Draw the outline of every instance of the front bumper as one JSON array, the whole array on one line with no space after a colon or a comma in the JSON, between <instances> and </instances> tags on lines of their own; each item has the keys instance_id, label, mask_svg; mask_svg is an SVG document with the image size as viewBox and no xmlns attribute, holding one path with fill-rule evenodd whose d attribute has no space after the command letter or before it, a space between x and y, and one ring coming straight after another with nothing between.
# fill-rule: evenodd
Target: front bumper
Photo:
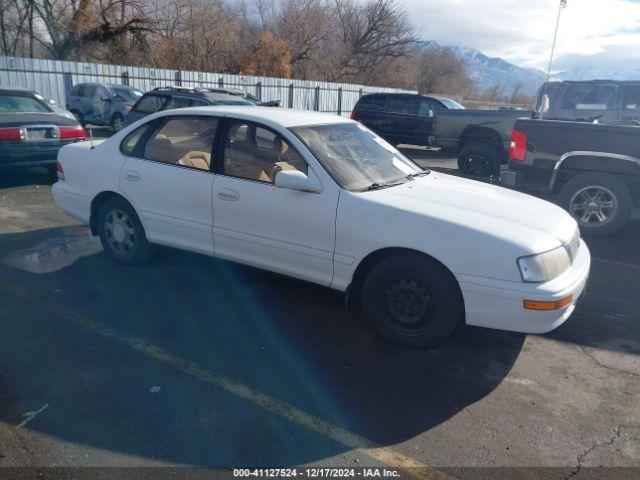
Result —
<instances>
[{"instance_id":1,"label":"front bumper","mask_svg":"<svg viewBox=\"0 0 640 480\"><path fill-rule=\"evenodd\" d=\"M525 333L545 333L553 330L566 321L574 311L577 302L584 292L589 275L591 259L589 249L581 239L577 257L571 267L551 281L543 283L514 282L462 275L458 276L465 303L466 315L466 324ZM524 300L545 302L558 301L570 295L573 297L573 301L561 309L549 311L529 310L525 309L523 304Z\"/></svg>"}]
</instances>

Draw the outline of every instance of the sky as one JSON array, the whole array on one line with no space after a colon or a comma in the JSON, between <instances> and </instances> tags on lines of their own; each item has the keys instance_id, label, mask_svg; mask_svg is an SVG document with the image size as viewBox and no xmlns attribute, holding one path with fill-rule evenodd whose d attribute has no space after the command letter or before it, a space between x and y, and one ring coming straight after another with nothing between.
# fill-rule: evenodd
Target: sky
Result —
<instances>
[{"instance_id":1,"label":"sky","mask_svg":"<svg viewBox=\"0 0 640 480\"><path fill-rule=\"evenodd\" d=\"M490 56L496 56L525 67L545 69L548 62L560 0L398 0L408 11L408 17L422 39L436 41L440 44L475 48ZM566 8L562 11L554 64L554 70L574 67L585 62L620 64L631 62L640 62L640 0L568 0Z\"/></svg>"}]
</instances>

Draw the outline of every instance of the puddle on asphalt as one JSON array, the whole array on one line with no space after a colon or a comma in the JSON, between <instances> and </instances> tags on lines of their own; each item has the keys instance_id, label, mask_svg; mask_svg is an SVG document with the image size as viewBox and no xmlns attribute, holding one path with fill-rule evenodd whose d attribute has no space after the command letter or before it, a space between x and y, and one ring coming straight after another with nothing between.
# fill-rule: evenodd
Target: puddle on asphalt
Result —
<instances>
[{"instance_id":1,"label":"puddle on asphalt","mask_svg":"<svg viewBox=\"0 0 640 480\"><path fill-rule=\"evenodd\" d=\"M92 236L88 228L76 227L63 230L63 234L58 237L44 241L29 249L16 251L4 257L3 263L11 267L17 268L28 272L41 274L55 272L71 265L81 258L95 254L102 250L99 238Z\"/></svg>"}]
</instances>

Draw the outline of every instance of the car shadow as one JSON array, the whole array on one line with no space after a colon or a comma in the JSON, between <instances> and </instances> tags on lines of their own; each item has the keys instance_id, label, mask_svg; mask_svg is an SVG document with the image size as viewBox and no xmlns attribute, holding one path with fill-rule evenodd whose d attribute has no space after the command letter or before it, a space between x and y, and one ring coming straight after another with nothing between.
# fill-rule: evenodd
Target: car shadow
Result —
<instances>
[{"instance_id":1,"label":"car shadow","mask_svg":"<svg viewBox=\"0 0 640 480\"><path fill-rule=\"evenodd\" d=\"M381 341L364 321L346 312L341 293L295 280L177 250L161 249L151 264L133 269L112 264L103 253L89 253L49 273L36 274L0 263L0 309L5 325L0 341L0 421L15 425L21 421L19 414L49 406L25 427L63 441L170 463L215 466L255 465L276 466L305 464L345 453L351 449L259 407L260 401L236 397L229 391L189 375L157 352L197 364L219 378L229 379L381 445L393 445L429 431L490 394L510 371L520 352L526 336L463 326L443 347L428 351L406 349ZM50 240L70 235L68 229L50 229L22 234L0 235L0 251L8 252L37 245L56 244ZM147 345L148 350L131 348L122 338ZM8 282L27 293L13 294ZM99 330L118 333L110 336L95 332Z\"/></svg>"},{"instance_id":2,"label":"car shadow","mask_svg":"<svg viewBox=\"0 0 640 480\"><path fill-rule=\"evenodd\" d=\"M19 187L33 185L52 185L56 180L52 174L44 167L8 167L0 169L0 189Z\"/></svg>"}]
</instances>

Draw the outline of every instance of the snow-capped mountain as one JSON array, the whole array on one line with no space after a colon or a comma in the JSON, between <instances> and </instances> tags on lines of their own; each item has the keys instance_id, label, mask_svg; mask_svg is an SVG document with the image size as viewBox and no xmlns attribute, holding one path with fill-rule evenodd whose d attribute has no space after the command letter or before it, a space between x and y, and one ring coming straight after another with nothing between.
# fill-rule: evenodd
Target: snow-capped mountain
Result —
<instances>
[{"instance_id":1,"label":"snow-capped mountain","mask_svg":"<svg viewBox=\"0 0 640 480\"><path fill-rule=\"evenodd\" d=\"M467 73L479 90L485 90L497 85L501 88L504 95L510 95L519 84L520 92L530 95L534 95L540 86L546 79L546 74L539 70L519 67L500 58L490 57L473 48L449 46L441 46L435 41L422 42L423 48L445 48L449 50L466 63Z\"/></svg>"}]
</instances>

